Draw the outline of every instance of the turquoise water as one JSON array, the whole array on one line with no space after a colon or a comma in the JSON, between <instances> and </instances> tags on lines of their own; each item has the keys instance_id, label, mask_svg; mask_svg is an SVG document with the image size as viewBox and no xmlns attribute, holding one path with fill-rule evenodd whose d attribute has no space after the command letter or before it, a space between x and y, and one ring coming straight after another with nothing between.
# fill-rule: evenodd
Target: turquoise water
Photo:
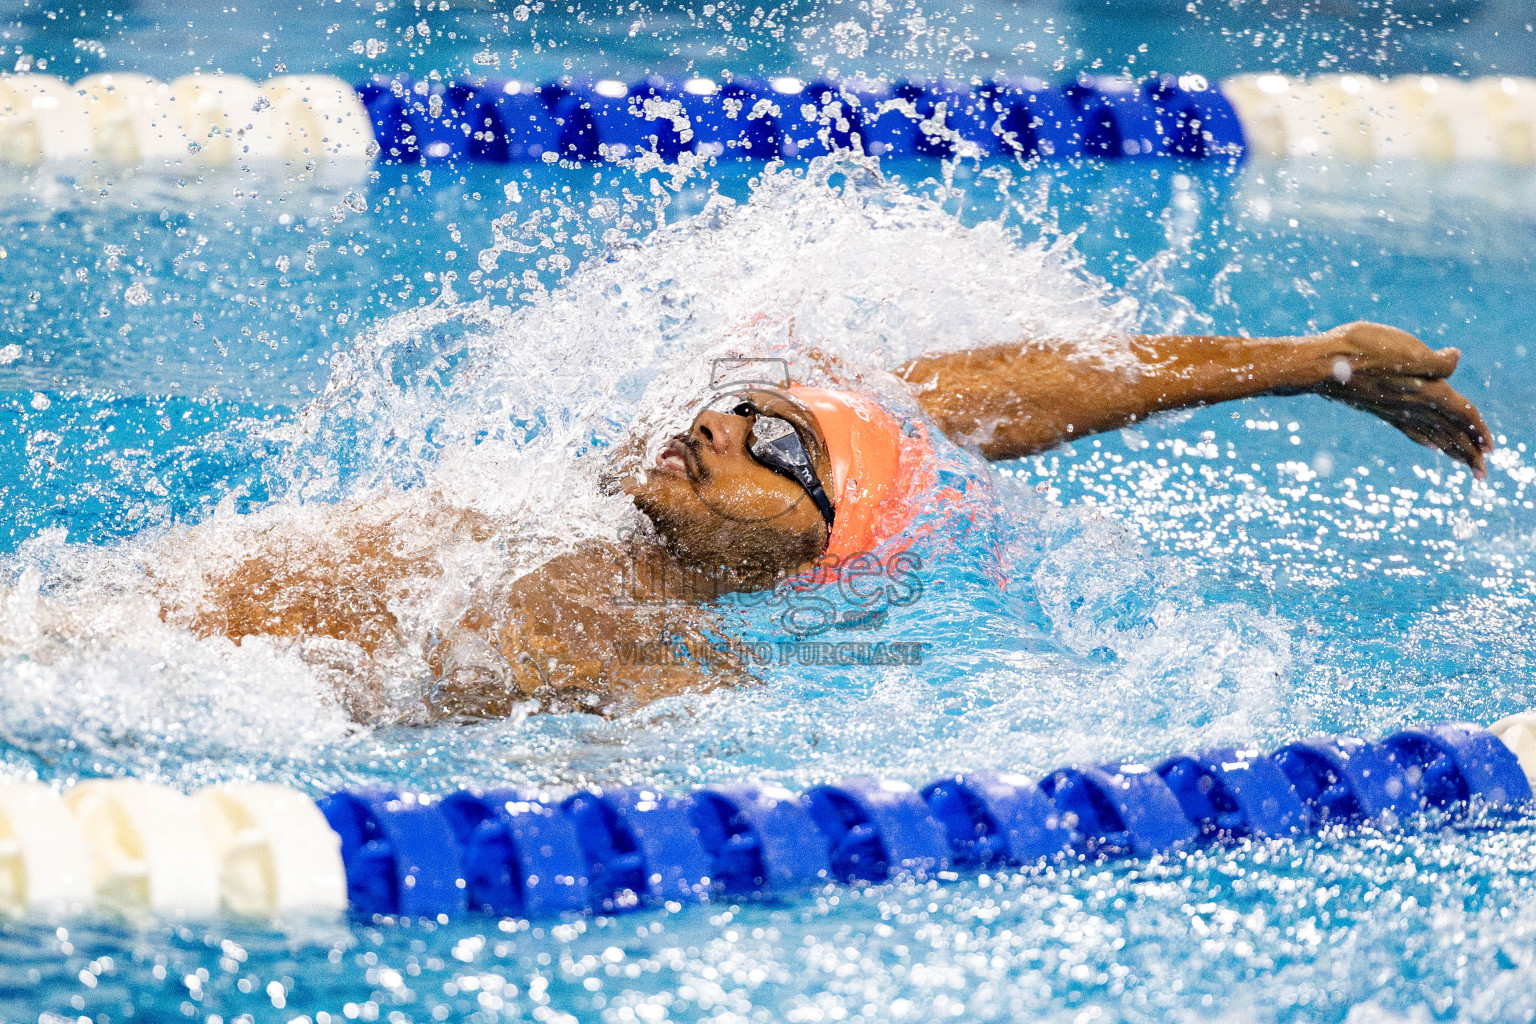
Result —
<instances>
[{"instance_id":1,"label":"turquoise water","mask_svg":"<svg viewBox=\"0 0 1536 1024\"><path fill-rule=\"evenodd\" d=\"M628 78L691 69L703 74L886 75L1057 75L1080 70L1201 73L1213 78L1250 70L1529 74L1535 65L1528 8L1512 0L1365 0L1240 2L1192 0L1032 0L1026 3L980 2L940 6L864 0L651 4L523 2L305 1L284 5L182 3L160 0L68 4L47 0L7 0L0 4L0 28L9 51L36 69L71 79L99 71L133 70L170 80L195 68L265 78L274 73L323 70L353 80L374 72L501 74L539 82L569 75Z\"/></svg>"},{"instance_id":2,"label":"turquoise water","mask_svg":"<svg viewBox=\"0 0 1536 1024\"><path fill-rule=\"evenodd\" d=\"M1531 538L1536 532L1529 289L1536 249L1536 178L1492 168L1135 165L1043 168L843 164L777 171L721 165L682 180L620 168L399 169L320 190L282 180L23 178L6 185L0 234L0 770L56 783L124 774L184 787L256 777L319 793L374 782L435 790L508 782L556 788L621 780L674 788L747 777L803 785L857 771L921 782L944 770L1004 767L1039 774L1062 763L1350 730L1368 735L1456 716L1486 722L1534 703ZM1464 349L1456 381L1501 438L1486 484L1362 415L1313 398L1263 399L1166 418L993 470L955 455L976 485L974 524L925 552L925 596L880 633L929 645L924 666L876 671L773 669L758 686L665 702L618 720L555 714L471 726L414 724L424 670L408 649L383 664L344 650L201 640L157 615L164 591L232 558L264 530L323 536L342 506L364 497L408 514L435 490L493 516L503 545L459 560L409 622L430 618L576 538L611 536L633 520L594 480L629 422L666 423L716 353L735 344L798 355L809 342L871 370L923 351L1021 335L1093 337L1118 329L1294 333L1364 316ZM274 927L87 919L0 924L0 1018L127 1020L575 1020L1530 1021L1536 840L1527 821L1509 829L1425 822L1404 835L1341 834L1129 863L820 891L789 903L728 904L565 922L396 922ZM378 65L455 68L486 46L484 23L547 31L560 45L519 56L535 78L570 57L632 73L710 35L677 10L574 24L492 7L442 11L336 5L268 19L136 6L109 15L26 6L1 18L49 68L131 66L169 77L198 61L255 74L322 67L360 74L352 39L428 20L430 44L386 50ZM1283 52L1254 55L1254 27L1300 14L1101 19L1039 8L1074 27L1007 58L1015 70L1093 50L1198 68L1313 65L1352 21L1305 22ZM1530 49L1517 11L1469 4L1470 22L1391 31L1384 45L1397 70L1513 69ZM758 27L743 59L796 71L838 51ZM370 725L354 724L333 695L359 677L377 683L384 705ZM944 70L949 50L887 56L902 73ZM1368 67L1373 54L1348 37L1339 60ZM954 15L979 32L998 9ZM849 5L831 23L873 16Z\"/></svg>"}]
</instances>

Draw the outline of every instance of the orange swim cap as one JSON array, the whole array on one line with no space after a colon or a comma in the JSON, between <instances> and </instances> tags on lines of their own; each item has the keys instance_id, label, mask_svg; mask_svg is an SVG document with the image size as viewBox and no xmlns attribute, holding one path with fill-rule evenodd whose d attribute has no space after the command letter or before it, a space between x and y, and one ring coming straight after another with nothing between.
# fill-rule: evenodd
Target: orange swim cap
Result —
<instances>
[{"instance_id":1,"label":"orange swim cap","mask_svg":"<svg viewBox=\"0 0 1536 1024\"><path fill-rule=\"evenodd\" d=\"M884 542L900 535L920 511L922 495L934 485L933 451L925 429L919 423L910 436L890 414L865 395L797 385L787 391L813 415L825 441L833 477L828 489L834 508L834 523L826 554L839 562L874 549Z\"/></svg>"}]
</instances>

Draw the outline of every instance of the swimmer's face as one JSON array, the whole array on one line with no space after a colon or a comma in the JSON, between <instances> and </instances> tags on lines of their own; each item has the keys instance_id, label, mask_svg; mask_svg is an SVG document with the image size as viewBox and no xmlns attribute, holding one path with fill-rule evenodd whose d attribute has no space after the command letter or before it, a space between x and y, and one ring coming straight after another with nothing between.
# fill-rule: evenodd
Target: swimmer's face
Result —
<instances>
[{"instance_id":1,"label":"swimmer's face","mask_svg":"<svg viewBox=\"0 0 1536 1024\"><path fill-rule=\"evenodd\" d=\"M703 568L722 568L749 576L775 576L807 569L822 555L828 540L827 526L816 506L800 484L760 464L747 448L751 419L728 410L699 412L687 432L672 437L642 481L630 480L626 487L639 509L649 517L680 559ZM753 402L764 414L783 418L795 427L827 488L833 478L823 440L813 417L787 397L773 391L753 391L734 400Z\"/></svg>"}]
</instances>

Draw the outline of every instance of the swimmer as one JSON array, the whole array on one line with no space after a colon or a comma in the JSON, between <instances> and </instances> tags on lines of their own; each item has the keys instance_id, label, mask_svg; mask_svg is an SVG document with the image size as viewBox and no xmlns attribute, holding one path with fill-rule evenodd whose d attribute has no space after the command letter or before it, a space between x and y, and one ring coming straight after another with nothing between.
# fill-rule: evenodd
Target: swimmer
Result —
<instances>
[{"instance_id":1,"label":"swimmer","mask_svg":"<svg viewBox=\"0 0 1536 1024\"><path fill-rule=\"evenodd\" d=\"M926 422L905 428L868 396L833 388L761 388L734 395L730 407L699 412L686 432L669 439L652 466L623 480L622 487L653 528L628 545L588 543L477 597L475 604L420 645L434 678L427 704L436 717L495 717L528 707L619 712L671 694L701 691L749 677L751 668L724 655L710 662L625 656L657 641L701 649L720 636L721 617L712 604L723 592L757 592L899 541L933 485L929 428L990 460L1017 459L1168 411L1263 395L1319 394L1373 414L1421 444L1440 450L1483 477L1492 435L1474 406L1447 383L1461 355L1454 347L1433 351L1404 330L1356 322L1315 336L1286 338L1139 336L1129 339L1130 367L1104 367L1073 344L1005 345L920 357L891 371L913 396ZM373 655L400 641L396 610L402 581L430 579L441 551L457 539L482 540L492 528L482 516L443 504L396 514L358 503L323 540L272 531L260 537L232 570L206 580L197 597L166 595L164 615L204 635L272 636L339 641ZM378 714L367 693L344 698L357 718Z\"/></svg>"}]
</instances>

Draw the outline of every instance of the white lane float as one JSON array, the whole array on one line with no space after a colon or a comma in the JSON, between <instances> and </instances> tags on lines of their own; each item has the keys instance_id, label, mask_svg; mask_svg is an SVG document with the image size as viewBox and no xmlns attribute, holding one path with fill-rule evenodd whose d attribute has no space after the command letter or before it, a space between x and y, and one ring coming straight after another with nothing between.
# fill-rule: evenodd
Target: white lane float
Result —
<instances>
[{"instance_id":1,"label":"white lane float","mask_svg":"<svg viewBox=\"0 0 1536 1024\"><path fill-rule=\"evenodd\" d=\"M19 781L0 783L0 912L15 914L33 912L77 912L94 902L90 858L84 837L61 796L54 789L36 782Z\"/></svg>"},{"instance_id":2,"label":"white lane float","mask_svg":"<svg viewBox=\"0 0 1536 1024\"><path fill-rule=\"evenodd\" d=\"M57 163L94 164L104 168L263 167L292 165L306 171L335 167L367 167L376 149L367 111L348 82L325 75L279 76L259 84L240 75L189 74L169 83L131 73L89 75L73 85L48 75L0 75L0 163L25 167Z\"/></svg>"},{"instance_id":3,"label":"white lane float","mask_svg":"<svg viewBox=\"0 0 1536 1024\"><path fill-rule=\"evenodd\" d=\"M337 834L330 828L315 803L301 793L273 784L241 784L206 788L194 794L218 865L220 900L224 911L238 916L262 918L335 915L347 909L346 878Z\"/></svg>"},{"instance_id":4,"label":"white lane float","mask_svg":"<svg viewBox=\"0 0 1536 1024\"><path fill-rule=\"evenodd\" d=\"M1376 156L1384 159L1417 160L1443 164L1459 162L1493 162L1502 158L1497 139L1482 97L1473 83L1445 77L1424 75L1393 79L1379 90L1381 100L1374 128Z\"/></svg>"},{"instance_id":5,"label":"white lane float","mask_svg":"<svg viewBox=\"0 0 1536 1024\"><path fill-rule=\"evenodd\" d=\"M1323 157L1355 163L1401 160L1437 163L1496 162L1523 167L1536 166L1536 80L1508 77L1469 80L1423 75L1386 79L1347 74L1326 75L1304 80L1273 73L1239 76L1222 82L1220 88L1239 113L1251 154L1273 158Z\"/></svg>"},{"instance_id":6,"label":"white lane float","mask_svg":"<svg viewBox=\"0 0 1536 1024\"><path fill-rule=\"evenodd\" d=\"M1503 77L1495 79L1480 79L1473 84L1473 89L1482 99L1482 108L1489 120L1501 161L1521 166L1536 165L1536 80L1528 78Z\"/></svg>"},{"instance_id":7,"label":"white lane float","mask_svg":"<svg viewBox=\"0 0 1536 1024\"><path fill-rule=\"evenodd\" d=\"M92 156L99 161L121 167L173 167L189 155L188 138L169 85L147 76L128 73L90 75L75 84L75 103L86 112Z\"/></svg>"},{"instance_id":8,"label":"white lane float","mask_svg":"<svg viewBox=\"0 0 1536 1024\"><path fill-rule=\"evenodd\" d=\"M337 78L321 75L294 75L275 78L266 83L263 92L282 121L289 129L285 136L288 144L287 156L294 160L336 163L369 163L378 150L368 112L351 86Z\"/></svg>"},{"instance_id":9,"label":"white lane float","mask_svg":"<svg viewBox=\"0 0 1536 1024\"><path fill-rule=\"evenodd\" d=\"M31 166L49 162L83 162L91 158L92 142L89 119L83 107L78 103L75 88L60 78L46 75L0 75L0 162L12 165Z\"/></svg>"},{"instance_id":10,"label":"white lane float","mask_svg":"<svg viewBox=\"0 0 1536 1024\"><path fill-rule=\"evenodd\" d=\"M212 918L219 909L219 866L198 806L190 797L167 787L134 780L91 780L74 787L64 796L89 849L93 887L97 904L132 917L149 913L167 917Z\"/></svg>"},{"instance_id":11,"label":"white lane float","mask_svg":"<svg viewBox=\"0 0 1536 1024\"><path fill-rule=\"evenodd\" d=\"M194 74L180 77L171 83L171 91L178 108L194 162L213 167L233 166L241 162L254 150L259 158L282 152L273 118L258 116L263 105L262 88L256 82L243 76Z\"/></svg>"}]
</instances>

